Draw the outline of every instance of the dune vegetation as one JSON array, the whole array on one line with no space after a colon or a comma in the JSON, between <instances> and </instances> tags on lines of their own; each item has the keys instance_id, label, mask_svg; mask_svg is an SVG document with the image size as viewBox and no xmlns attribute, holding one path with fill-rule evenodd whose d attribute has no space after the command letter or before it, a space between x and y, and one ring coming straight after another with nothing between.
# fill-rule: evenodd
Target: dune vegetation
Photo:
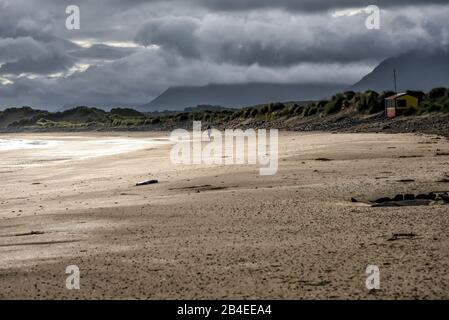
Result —
<instances>
[{"instance_id":1,"label":"dune vegetation","mask_svg":"<svg viewBox=\"0 0 449 320\"><path fill-rule=\"evenodd\" d=\"M228 109L211 106L211 110L207 110L207 106L202 106L195 108L188 108L184 111L176 112L167 112L143 113L130 108L114 108L108 112L101 109L83 106L59 112L52 112L34 109L30 107L10 108L0 112L0 127L1 131L22 130L119 130L158 129L162 130L179 126L184 127L196 121L217 125L233 124L233 125L250 121L267 122L295 119L299 121L313 118L322 121L331 116L341 114L358 116L380 114L385 111L385 99L395 93L390 91L380 93L373 91L359 92L348 91L336 94L329 99L303 104L299 104L294 102L284 103L277 102L238 109ZM437 113L449 113L449 88L436 88L427 93L416 91L406 91L420 100L417 108L411 107L404 112L404 117Z\"/></svg>"}]
</instances>

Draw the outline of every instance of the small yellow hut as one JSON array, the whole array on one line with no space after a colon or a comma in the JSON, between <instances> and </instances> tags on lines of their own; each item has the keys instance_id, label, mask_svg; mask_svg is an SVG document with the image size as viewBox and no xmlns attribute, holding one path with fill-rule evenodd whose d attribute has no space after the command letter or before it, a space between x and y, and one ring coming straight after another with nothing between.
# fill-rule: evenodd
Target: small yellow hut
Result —
<instances>
[{"instance_id":1,"label":"small yellow hut","mask_svg":"<svg viewBox=\"0 0 449 320\"><path fill-rule=\"evenodd\" d=\"M388 118L394 118L402 114L404 110L405 110L411 107L418 107L419 103L418 98L406 93L400 93L385 99L386 115L387 113Z\"/></svg>"}]
</instances>

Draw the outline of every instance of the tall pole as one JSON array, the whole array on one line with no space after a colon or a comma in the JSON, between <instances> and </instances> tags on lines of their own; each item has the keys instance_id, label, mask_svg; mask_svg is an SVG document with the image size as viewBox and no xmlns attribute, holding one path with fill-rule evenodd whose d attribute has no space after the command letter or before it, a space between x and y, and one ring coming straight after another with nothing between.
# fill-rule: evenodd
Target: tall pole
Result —
<instances>
[{"instance_id":1,"label":"tall pole","mask_svg":"<svg viewBox=\"0 0 449 320\"><path fill-rule=\"evenodd\" d=\"M394 86L396 95L398 93L397 90L397 82L396 69L394 69Z\"/></svg>"},{"instance_id":2,"label":"tall pole","mask_svg":"<svg viewBox=\"0 0 449 320\"><path fill-rule=\"evenodd\" d=\"M394 69L394 79L395 93L396 95L394 100L395 108L395 117L397 112L397 93L398 95L397 88L397 82L396 69Z\"/></svg>"}]
</instances>

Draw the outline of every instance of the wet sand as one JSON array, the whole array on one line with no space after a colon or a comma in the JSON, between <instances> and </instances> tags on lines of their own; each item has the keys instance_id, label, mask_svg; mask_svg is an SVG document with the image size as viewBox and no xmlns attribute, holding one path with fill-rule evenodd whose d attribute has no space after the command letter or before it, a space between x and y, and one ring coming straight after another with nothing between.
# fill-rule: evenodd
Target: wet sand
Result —
<instances>
[{"instance_id":1,"label":"wet sand","mask_svg":"<svg viewBox=\"0 0 449 320\"><path fill-rule=\"evenodd\" d=\"M174 166L169 161L170 144L146 146L138 143L135 149L80 158L76 153L59 158L52 153L40 153L37 161L33 150L9 150L1 153L0 240L0 298L137 299L211 299L215 298L290 299L312 298L373 299L449 299L449 206L439 205L408 207L373 208L363 202L402 193L424 193L449 190L449 183L441 182L449 172L449 141L431 136L408 134L366 134L280 133L279 170L276 176L259 176L259 166ZM67 290L65 268L70 265L78 265L81 275L81 290ZM0 136L0 138L66 140L73 140L73 134L18 134ZM381 289L377 291L366 290L367 265L377 265L380 270ZM168 138L164 133L113 133L112 137L137 141ZM111 134L76 133L77 139L103 141L111 138ZM136 182L158 178L159 184L136 187ZM350 202L354 197L361 202Z\"/></svg>"}]
</instances>

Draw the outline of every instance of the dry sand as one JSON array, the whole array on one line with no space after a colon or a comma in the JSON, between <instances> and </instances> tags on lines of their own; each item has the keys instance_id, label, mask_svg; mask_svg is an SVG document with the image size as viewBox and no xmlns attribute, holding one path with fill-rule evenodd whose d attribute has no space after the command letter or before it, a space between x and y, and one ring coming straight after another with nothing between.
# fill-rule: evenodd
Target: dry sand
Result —
<instances>
[{"instance_id":1,"label":"dry sand","mask_svg":"<svg viewBox=\"0 0 449 320\"><path fill-rule=\"evenodd\" d=\"M439 155L449 152L449 141L431 136L404 134L371 134L281 133L279 170L276 176L261 177L257 166L174 166L169 161L170 145L151 146L136 144L137 148L114 154L93 153L92 157L60 156L33 149L1 152L0 235L0 299L19 298L44 299L54 298L87 299L97 298L180 299L227 298L280 299L325 298L362 299L449 298L449 206L440 205L394 208L373 208L362 203L352 203L349 199L370 200L399 193L423 193L449 190L449 183L438 183L449 171L449 156ZM165 133L85 134L38 134L4 135L0 138L52 139L82 143L111 137L147 141L149 136L167 138ZM81 290L68 291L65 287L67 265L78 265L81 273ZM369 291L365 286L367 265L379 265L381 276L381 290ZM159 184L136 188L135 183L147 179L159 179ZM415 234L415 236L394 238L394 234ZM317 161L316 158L327 158L333 161ZM411 178L415 182L399 182Z\"/></svg>"}]
</instances>

